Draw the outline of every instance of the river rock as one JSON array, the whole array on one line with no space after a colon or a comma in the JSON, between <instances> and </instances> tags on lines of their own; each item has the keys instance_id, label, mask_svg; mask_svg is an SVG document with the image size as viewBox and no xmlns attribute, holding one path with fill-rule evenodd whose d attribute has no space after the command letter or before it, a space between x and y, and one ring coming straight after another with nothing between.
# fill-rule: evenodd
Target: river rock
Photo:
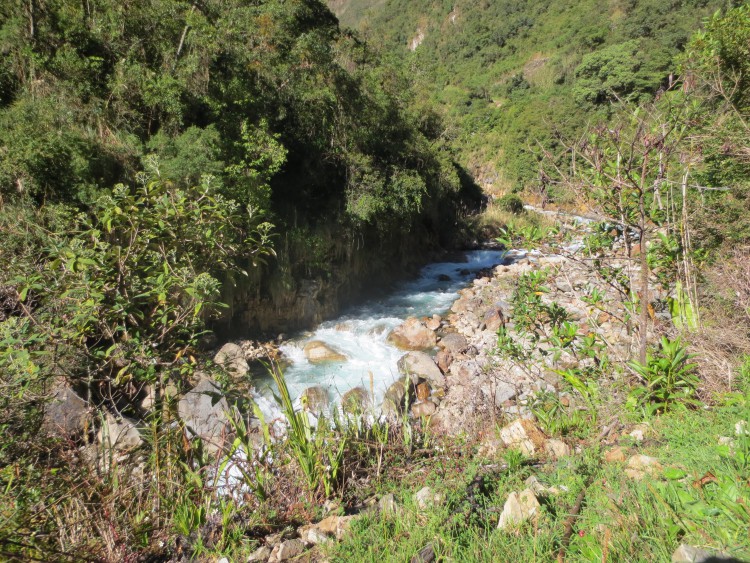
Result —
<instances>
[{"instance_id":1,"label":"river rock","mask_svg":"<svg viewBox=\"0 0 750 563\"><path fill-rule=\"evenodd\" d=\"M427 417L431 416L437 411L437 406L433 402L429 401L425 401L423 402L414 404L411 408L412 415L416 418Z\"/></svg>"},{"instance_id":2,"label":"river rock","mask_svg":"<svg viewBox=\"0 0 750 563\"><path fill-rule=\"evenodd\" d=\"M397 418L403 411L408 401L406 397L410 390L410 383L408 378L404 377L393 383L387 390L384 396L382 408L381 407L382 414L388 418Z\"/></svg>"},{"instance_id":3,"label":"river rock","mask_svg":"<svg viewBox=\"0 0 750 563\"><path fill-rule=\"evenodd\" d=\"M453 357L450 351L442 349L436 355L434 360L440 369L443 373L447 373L453 361Z\"/></svg>"},{"instance_id":4,"label":"river rock","mask_svg":"<svg viewBox=\"0 0 750 563\"><path fill-rule=\"evenodd\" d=\"M88 427L89 411L88 404L65 383L61 381L54 386L51 395L51 399L45 404L42 425L42 430L64 438L77 438L83 435Z\"/></svg>"},{"instance_id":5,"label":"river rock","mask_svg":"<svg viewBox=\"0 0 750 563\"><path fill-rule=\"evenodd\" d=\"M428 381L434 387L443 387L445 384L445 379L442 373L431 357L427 354L423 352L410 352L402 357L398 362L398 368L400 373L410 378L413 384L417 384L420 378Z\"/></svg>"},{"instance_id":6,"label":"river rock","mask_svg":"<svg viewBox=\"0 0 750 563\"><path fill-rule=\"evenodd\" d=\"M189 436L196 436L201 438L208 451L214 453L220 449L224 438L230 427L228 415L230 408L219 387L209 379L203 379L177 403L178 413L186 428Z\"/></svg>"},{"instance_id":7,"label":"river rock","mask_svg":"<svg viewBox=\"0 0 750 563\"><path fill-rule=\"evenodd\" d=\"M506 501L498 523L498 529L506 530L516 528L531 518L538 516L541 507L534 493L531 489L525 489L520 493L512 492Z\"/></svg>"},{"instance_id":8,"label":"river rock","mask_svg":"<svg viewBox=\"0 0 750 563\"><path fill-rule=\"evenodd\" d=\"M399 348L405 350L421 350L430 349L436 346L437 339L435 333L417 318L410 317L401 325L395 328L389 335L387 340Z\"/></svg>"},{"instance_id":9,"label":"river rock","mask_svg":"<svg viewBox=\"0 0 750 563\"><path fill-rule=\"evenodd\" d=\"M361 414L367 410L369 399L369 393L362 387L356 387L344 393L341 403L342 409L345 413L352 414Z\"/></svg>"},{"instance_id":10,"label":"river rock","mask_svg":"<svg viewBox=\"0 0 750 563\"><path fill-rule=\"evenodd\" d=\"M518 448L524 455L531 456L543 448L546 439L544 435L531 421L524 419L518 419L499 430L500 438L506 447Z\"/></svg>"},{"instance_id":11,"label":"river rock","mask_svg":"<svg viewBox=\"0 0 750 563\"><path fill-rule=\"evenodd\" d=\"M303 351L309 362L313 363L334 362L346 361L347 357L338 352L322 341L313 340L307 343L304 347Z\"/></svg>"},{"instance_id":12,"label":"river rock","mask_svg":"<svg viewBox=\"0 0 750 563\"><path fill-rule=\"evenodd\" d=\"M440 347L454 355L459 353L468 346L468 342L465 336L457 333L448 333L442 337L439 343Z\"/></svg>"},{"instance_id":13,"label":"river rock","mask_svg":"<svg viewBox=\"0 0 750 563\"><path fill-rule=\"evenodd\" d=\"M243 376L247 375L249 371L249 367L245 358L245 354L241 347L234 343L225 343L214 357L215 363L236 376Z\"/></svg>"},{"instance_id":14,"label":"river rock","mask_svg":"<svg viewBox=\"0 0 750 563\"><path fill-rule=\"evenodd\" d=\"M500 329L499 328L505 324L504 314L500 308L493 308L486 312L483 318L483 321L485 325L485 330L496 332Z\"/></svg>"},{"instance_id":15,"label":"river rock","mask_svg":"<svg viewBox=\"0 0 750 563\"><path fill-rule=\"evenodd\" d=\"M441 326L442 319L440 315L435 314L429 319L425 320L425 326L431 330L436 331Z\"/></svg>"},{"instance_id":16,"label":"river rock","mask_svg":"<svg viewBox=\"0 0 750 563\"><path fill-rule=\"evenodd\" d=\"M327 410L329 403L328 390L321 386L313 386L304 390L300 398L305 410L314 413L320 413Z\"/></svg>"}]
</instances>

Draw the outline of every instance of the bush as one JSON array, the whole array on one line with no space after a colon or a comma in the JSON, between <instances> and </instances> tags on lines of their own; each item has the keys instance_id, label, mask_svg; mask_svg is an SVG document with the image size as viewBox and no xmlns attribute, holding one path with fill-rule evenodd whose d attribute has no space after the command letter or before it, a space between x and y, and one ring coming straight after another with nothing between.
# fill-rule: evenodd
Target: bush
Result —
<instances>
[{"instance_id":1,"label":"bush","mask_svg":"<svg viewBox=\"0 0 750 563\"><path fill-rule=\"evenodd\" d=\"M497 202L497 206L503 210L514 214L518 215L524 212L524 204L522 200L518 195L514 194L506 194L500 198Z\"/></svg>"}]
</instances>

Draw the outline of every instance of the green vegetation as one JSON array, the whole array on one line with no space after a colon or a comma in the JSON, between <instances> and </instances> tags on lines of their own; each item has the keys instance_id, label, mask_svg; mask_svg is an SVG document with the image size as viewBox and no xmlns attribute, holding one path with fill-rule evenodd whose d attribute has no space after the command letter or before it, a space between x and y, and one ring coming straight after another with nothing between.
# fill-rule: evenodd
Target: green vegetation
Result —
<instances>
[{"instance_id":1,"label":"green vegetation","mask_svg":"<svg viewBox=\"0 0 750 563\"><path fill-rule=\"evenodd\" d=\"M364 4L353 0L332 2L334 9L345 14L344 22L396 54L411 71L419 105L438 112L447 124L445 134L460 155L461 162L486 185L499 193L525 189L557 199L564 197L554 185L547 185L538 167L542 149L555 152L562 138L577 138L591 123L612 117L611 101L619 98L638 102L649 100L674 81L677 59L700 22L726 2L701 0L690 0L667 3L653 0L603 2L581 1L545 2L541 0L443 3L426 0L394 0ZM423 35L422 43L413 42Z\"/></svg>"},{"instance_id":2,"label":"green vegetation","mask_svg":"<svg viewBox=\"0 0 750 563\"><path fill-rule=\"evenodd\" d=\"M423 550L453 560L667 560L681 542L749 558L750 262L750 148L750 6L719 9L694 36L700 20L724 3L704 0L440 3L420 1L339 2L335 5L360 32L342 31L329 9L316 0L229 2L144 1L136 5L60 0L5 3L0 10L0 416L0 555L10 560L106 561L247 558L267 536L328 518L353 518L311 554L333 560L405 560ZM494 396L480 432L468 426L451 439L434 434L433 418L412 416L406 406L426 388L403 382L404 397L390 420L377 420L366 400L339 416L296 410L280 370L273 369L281 417L270 421L243 394L248 378L206 360L210 331L242 308L234 296L265 304L280 317L291 308L301 280L314 280L336 295L416 260L414 252L446 244L458 236L495 238L503 244L565 254L566 230L523 208L521 196L510 192L468 221L465 217L478 202L477 186L457 161L494 189L575 204L599 215L572 260L590 274L581 285L531 261L509 285L507 311L471 320L472 333L498 322L492 359L535 382L508 407L535 418L545 445L534 449L499 446L495 434L508 422ZM231 438L223 451L190 429L179 404L188 390L207 380L223 382L209 397ZM499 514L512 493L533 486L541 502L533 518L499 531ZM76 426L67 436L49 427L50 398L62 390L78 393L87 415L51 421ZM565 283L587 310L551 299ZM573 455L549 452L548 438L562 439ZM434 493L428 503L412 495L427 483ZM389 492L397 504L374 507ZM459 353L480 355L473 343Z\"/></svg>"}]
</instances>

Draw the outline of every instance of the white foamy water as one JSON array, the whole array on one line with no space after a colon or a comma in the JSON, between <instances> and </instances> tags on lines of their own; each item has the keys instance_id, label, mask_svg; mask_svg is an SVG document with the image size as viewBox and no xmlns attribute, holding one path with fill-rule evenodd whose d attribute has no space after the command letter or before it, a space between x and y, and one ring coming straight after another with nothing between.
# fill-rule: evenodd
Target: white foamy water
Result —
<instances>
[{"instance_id":1,"label":"white foamy water","mask_svg":"<svg viewBox=\"0 0 750 563\"><path fill-rule=\"evenodd\" d=\"M458 291L469 284L480 270L500 264L506 264L524 256L524 252L489 250L463 252L455 261L433 263L423 268L416 279L402 283L391 294L344 311L338 318L323 323L312 332L283 344L281 349L286 359L292 362L284 373L292 398L297 400L305 389L312 386L321 386L327 390L332 403L338 403L345 392L359 385L374 393L374 404L379 405L386 390L398 377L397 361L405 353L386 341L388 334L409 316L420 317L445 313L458 296ZM313 340L321 341L347 357L347 361L316 364L308 362L303 352L304 345ZM273 385L270 379L260 379L257 385L261 394L268 396ZM274 416L270 411L266 416Z\"/></svg>"}]
</instances>

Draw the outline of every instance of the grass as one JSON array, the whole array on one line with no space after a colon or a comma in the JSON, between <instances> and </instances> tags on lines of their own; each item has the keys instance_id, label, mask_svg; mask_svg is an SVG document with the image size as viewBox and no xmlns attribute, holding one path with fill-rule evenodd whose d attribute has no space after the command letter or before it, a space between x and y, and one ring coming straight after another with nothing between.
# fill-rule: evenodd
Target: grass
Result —
<instances>
[{"instance_id":1,"label":"grass","mask_svg":"<svg viewBox=\"0 0 750 563\"><path fill-rule=\"evenodd\" d=\"M734 394L712 409L675 411L656 418L644 442L638 443L624 431L601 448L594 439L579 444L583 451L558 461L541 459L509 469L498 460L482 460L471 452L463 461L448 462L437 456L414 468L414 478L385 480L379 490L393 492L402 510L396 517L370 514L355 521L350 534L341 543L330 546L325 554L330 561L407 561L430 543L441 561L554 561L558 555L567 517L588 476L591 480L566 553L566 561L668 561L680 542L724 552L741 560L750 560L750 539L746 531L750 524L748 479L750 475L750 437L735 436L735 422L750 418L750 395ZM536 522L527 522L517 531L507 532L496 529L500 512L510 492L525 489L524 480L534 474L543 484L563 490L559 495L541 496L542 512ZM625 475L623 462L606 463L602 453L618 445L630 456L637 453L656 457L664 467L658 473L638 481ZM413 494L427 483L447 500L441 505L420 513L413 500ZM734 436L734 447L718 446L719 436Z\"/></svg>"}]
</instances>

